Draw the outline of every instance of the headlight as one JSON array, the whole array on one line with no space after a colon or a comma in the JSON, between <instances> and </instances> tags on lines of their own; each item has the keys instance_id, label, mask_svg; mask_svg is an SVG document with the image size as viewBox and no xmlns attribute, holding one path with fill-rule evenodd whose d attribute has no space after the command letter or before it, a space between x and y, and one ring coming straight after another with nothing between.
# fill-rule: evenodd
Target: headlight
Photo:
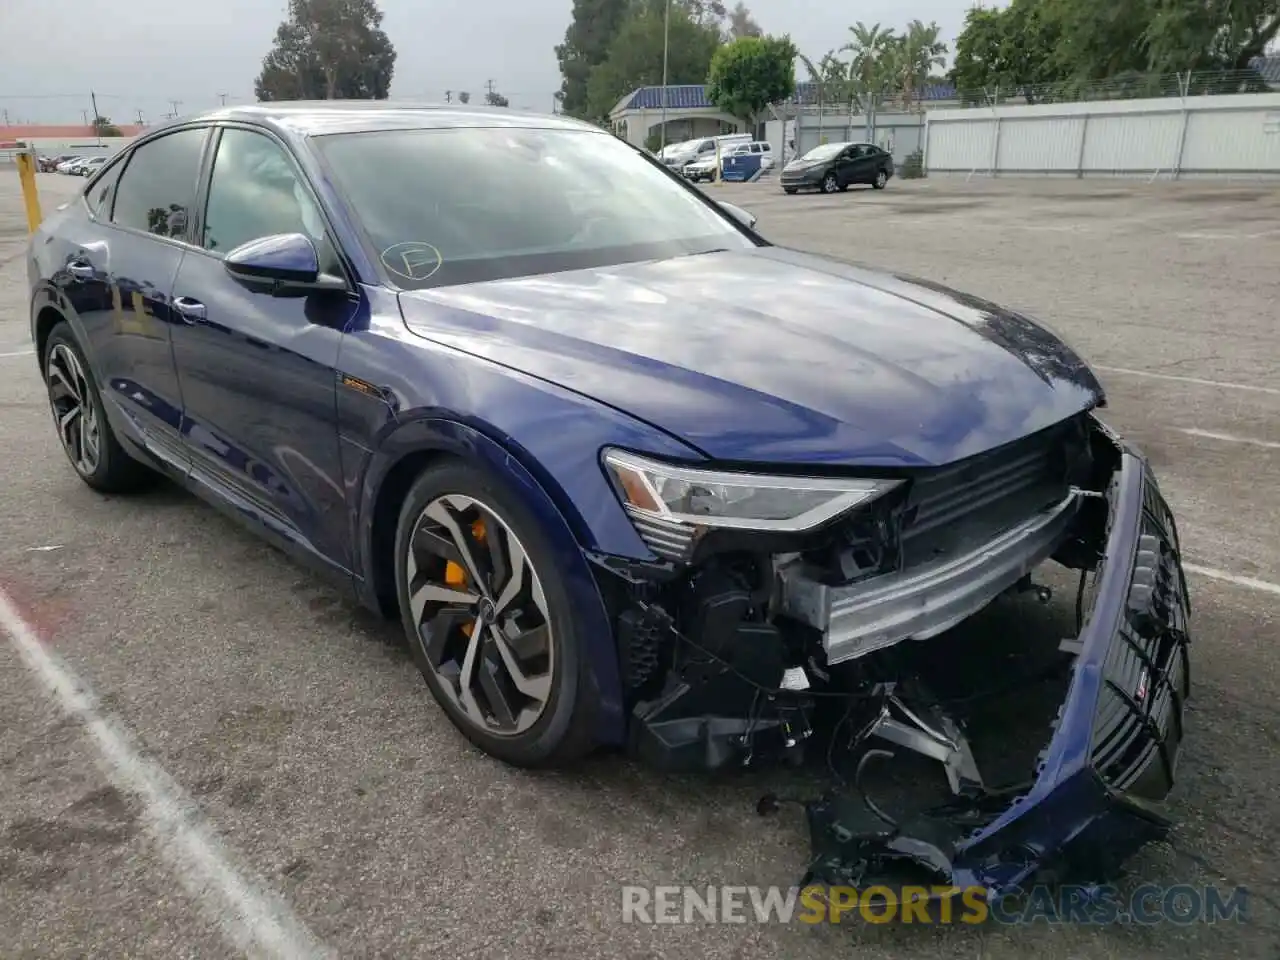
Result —
<instances>
[{"instance_id":1,"label":"headlight","mask_svg":"<svg viewBox=\"0 0 1280 960\"><path fill-rule=\"evenodd\" d=\"M683 559L700 536L712 528L804 533L897 487L900 480L843 479L773 476L680 467L617 450L606 450L603 458L626 509L645 542L659 555Z\"/></svg>"}]
</instances>

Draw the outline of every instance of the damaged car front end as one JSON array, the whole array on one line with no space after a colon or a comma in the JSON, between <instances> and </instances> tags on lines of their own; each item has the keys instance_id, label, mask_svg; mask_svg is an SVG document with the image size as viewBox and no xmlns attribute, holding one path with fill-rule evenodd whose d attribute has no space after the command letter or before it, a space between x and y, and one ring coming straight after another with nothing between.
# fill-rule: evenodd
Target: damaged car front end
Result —
<instances>
[{"instance_id":1,"label":"damaged car front end","mask_svg":"<svg viewBox=\"0 0 1280 960\"><path fill-rule=\"evenodd\" d=\"M646 562L594 557L617 617L618 642L631 709L630 748L635 755L666 770L716 769L780 757L798 761L815 748L843 753L857 768L851 779L806 805L814 856L804 880L833 885L893 882L982 889L997 899L1034 879L1105 881L1136 848L1162 836L1170 826L1159 806L1173 783L1189 680L1189 606L1175 525L1147 462L1087 411L1009 444L937 469L864 471L860 476L793 477L695 469L616 450L605 451L603 463L634 525L657 560ZM916 664L952 629L1006 596L1050 594L1031 577L1051 560L1079 577L1075 634L1057 644L1065 692L1025 778L989 783L971 747L964 720L933 694ZM940 764L949 796L924 811L901 815L878 804L862 784L864 768L888 755L886 748L917 754Z\"/></svg>"}]
</instances>

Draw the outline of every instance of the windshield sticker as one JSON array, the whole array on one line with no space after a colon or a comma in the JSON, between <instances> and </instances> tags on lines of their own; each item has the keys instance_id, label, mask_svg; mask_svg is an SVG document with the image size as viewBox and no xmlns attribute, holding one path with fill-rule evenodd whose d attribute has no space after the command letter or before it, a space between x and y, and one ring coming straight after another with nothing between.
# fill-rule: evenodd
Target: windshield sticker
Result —
<instances>
[{"instance_id":1,"label":"windshield sticker","mask_svg":"<svg viewBox=\"0 0 1280 960\"><path fill-rule=\"evenodd\" d=\"M417 282L427 280L436 273L442 264L441 252L433 245L420 241L408 241L395 244L384 249L380 255L380 260L389 272L405 279Z\"/></svg>"}]
</instances>

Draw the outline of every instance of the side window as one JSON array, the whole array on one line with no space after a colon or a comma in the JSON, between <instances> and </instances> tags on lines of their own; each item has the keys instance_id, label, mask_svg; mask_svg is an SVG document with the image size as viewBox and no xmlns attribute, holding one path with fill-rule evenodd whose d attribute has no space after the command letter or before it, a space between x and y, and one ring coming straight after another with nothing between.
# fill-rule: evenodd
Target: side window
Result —
<instances>
[{"instance_id":1,"label":"side window","mask_svg":"<svg viewBox=\"0 0 1280 960\"><path fill-rule=\"evenodd\" d=\"M85 194L85 201L92 214L96 218L104 218L110 213L116 187L126 163L122 161L110 165L106 172L87 188Z\"/></svg>"},{"instance_id":2,"label":"side window","mask_svg":"<svg viewBox=\"0 0 1280 960\"><path fill-rule=\"evenodd\" d=\"M198 128L179 131L146 143L135 149L116 185L111 221L119 225L145 231L160 236L181 238L185 235L189 212L194 200L202 152L207 130Z\"/></svg>"},{"instance_id":3,"label":"side window","mask_svg":"<svg viewBox=\"0 0 1280 960\"><path fill-rule=\"evenodd\" d=\"M223 131L214 162L203 226L202 247L222 254L255 239L285 233L303 233L316 242L324 261L325 235L322 218L284 149L265 135L241 129L230 128Z\"/></svg>"},{"instance_id":4,"label":"side window","mask_svg":"<svg viewBox=\"0 0 1280 960\"><path fill-rule=\"evenodd\" d=\"M771 153L771 145L766 142L761 144L761 148L762 152L767 153Z\"/></svg>"},{"instance_id":5,"label":"side window","mask_svg":"<svg viewBox=\"0 0 1280 960\"><path fill-rule=\"evenodd\" d=\"M715 141L706 141L699 146L698 153L701 154L707 154L715 152Z\"/></svg>"}]
</instances>

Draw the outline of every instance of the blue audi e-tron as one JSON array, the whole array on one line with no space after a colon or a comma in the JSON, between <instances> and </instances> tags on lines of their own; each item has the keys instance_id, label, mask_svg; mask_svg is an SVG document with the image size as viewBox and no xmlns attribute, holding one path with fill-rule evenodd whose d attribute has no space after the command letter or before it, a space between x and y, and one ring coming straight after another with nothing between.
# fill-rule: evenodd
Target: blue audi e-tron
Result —
<instances>
[{"instance_id":1,"label":"blue audi e-tron","mask_svg":"<svg viewBox=\"0 0 1280 960\"><path fill-rule=\"evenodd\" d=\"M949 882L1006 891L1047 866L1116 858L1168 827L1157 806L1171 785L1188 689L1188 605L1175 526L1146 461L1099 421L1105 393L1084 363L1051 332L1023 316L940 286L774 246L757 233L750 213L712 199L611 134L567 118L472 108L327 101L223 109L151 129L109 162L31 238L31 327L59 438L76 473L96 491L127 491L163 473L352 590L363 604L402 620L416 663L445 714L482 750L519 766L559 765L608 744L671 768L717 768L858 734L939 760L952 800L925 824L849 824L862 815L818 806L810 822L836 863L901 861ZM1004 595L1029 589L1033 570L1051 560L1080 574L1077 635L1062 645L1062 701L1024 783L987 783L959 718L919 692L915 669L961 623Z\"/></svg>"}]
</instances>

